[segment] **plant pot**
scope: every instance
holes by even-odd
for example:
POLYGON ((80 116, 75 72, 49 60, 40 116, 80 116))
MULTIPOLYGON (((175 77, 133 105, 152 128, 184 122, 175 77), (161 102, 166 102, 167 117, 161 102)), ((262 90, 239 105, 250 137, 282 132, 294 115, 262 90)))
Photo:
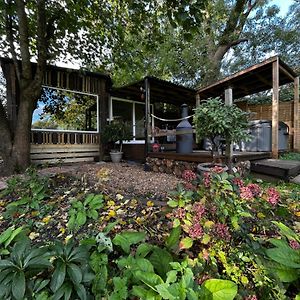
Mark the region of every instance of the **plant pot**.
POLYGON ((110 152, 111 159, 113 163, 119 163, 121 161, 123 154, 123 152, 110 152))
POLYGON ((211 163, 201 163, 197 165, 197 173, 202 176, 205 174, 203 173, 210 173, 214 167, 221 167, 223 168, 223 172, 227 172, 228 171, 228 167, 226 165, 211 163))

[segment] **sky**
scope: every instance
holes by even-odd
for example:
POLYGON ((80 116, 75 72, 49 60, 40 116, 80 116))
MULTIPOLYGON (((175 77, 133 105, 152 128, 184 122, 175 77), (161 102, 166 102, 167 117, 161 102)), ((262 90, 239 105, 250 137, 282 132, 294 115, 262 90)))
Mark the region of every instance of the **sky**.
POLYGON ((280 10, 280 14, 283 16, 287 14, 289 6, 293 4, 295 2, 292 0, 273 0, 269 2, 271 3, 269 4, 274 4, 278 6, 279 6, 280 10))

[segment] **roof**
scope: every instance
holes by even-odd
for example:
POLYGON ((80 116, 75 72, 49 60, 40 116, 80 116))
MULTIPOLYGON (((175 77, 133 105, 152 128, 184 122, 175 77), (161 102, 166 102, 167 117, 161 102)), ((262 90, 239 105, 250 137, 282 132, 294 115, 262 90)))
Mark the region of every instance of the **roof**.
POLYGON ((272 64, 278 60, 279 64, 279 86, 284 85, 293 82, 297 75, 294 71, 277 56, 274 56, 260 63, 238 72, 230 76, 223 79, 203 88, 198 88, 197 93, 201 99, 207 99, 207 98, 220 96, 223 97, 225 89, 231 87, 233 91, 233 99, 236 99, 250 95, 263 91, 272 89, 272 64))
MULTIPOLYGON (((49 71, 58 71, 68 73, 78 74, 79 75, 92 77, 97 78, 103 78, 107 80, 109 82, 111 82, 111 79, 109 75, 102 73, 97 72, 93 72, 81 69, 74 69, 56 66, 54 65, 48 65, 47 63, 46 68, 46 70, 49 71)), ((0 57, 0 61, 6 64, 13 64, 13 60, 10 58, 4 57, 0 57)), ((32 66, 36 66, 36 63, 32 62, 32 66)), ((19 63, 21 62, 20 60, 19 63)))
POLYGON ((196 90, 179 85, 151 76, 148 76, 137 82, 121 87, 112 89, 111 94, 112 96, 139 101, 144 101, 141 96, 142 96, 142 92, 141 88, 144 89, 146 80, 147 78, 150 86, 150 102, 154 103, 158 102, 176 104, 174 105, 179 105, 184 103, 192 105, 195 105, 196 99, 195 101, 196 90))

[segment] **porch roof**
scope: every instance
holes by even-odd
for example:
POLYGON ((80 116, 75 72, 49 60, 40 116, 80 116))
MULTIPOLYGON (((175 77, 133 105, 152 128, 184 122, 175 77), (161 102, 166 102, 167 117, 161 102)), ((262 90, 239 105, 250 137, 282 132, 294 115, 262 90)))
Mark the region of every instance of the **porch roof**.
POLYGON ((241 71, 205 87, 201 87, 197 90, 197 94, 200 98, 202 100, 207 98, 220 96, 224 99, 224 91, 228 88, 232 88, 233 92, 233 99, 237 99, 263 91, 270 90, 273 86, 272 67, 273 63, 278 60, 279 64, 279 86, 281 86, 293 82, 297 75, 292 69, 277 56, 274 56, 260 63, 254 65, 241 71))
POLYGON ((196 90, 179 85, 151 76, 147 76, 141 80, 122 87, 113 88, 110 95, 121 98, 144 102, 144 96, 145 82, 147 78, 150 86, 150 100, 152 104, 157 102, 174 104, 175 105, 180 105, 184 103, 194 106, 196 101, 195 98, 196 90))

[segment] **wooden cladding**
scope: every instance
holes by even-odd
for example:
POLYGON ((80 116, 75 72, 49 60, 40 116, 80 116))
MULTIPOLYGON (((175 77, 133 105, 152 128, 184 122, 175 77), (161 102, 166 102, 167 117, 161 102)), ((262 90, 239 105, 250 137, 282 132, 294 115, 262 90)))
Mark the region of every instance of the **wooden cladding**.
POLYGON ((32 130, 30 140, 31 144, 52 144, 56 145, 67 144, 92 144, 99 145, 99 134, 97 133, 93 133, 71 132, 57 132, 36 130, 32 130))
POLYGON ((103 81, 98 78, 99 77, 95 77, 88 75, 81 74, 78 72, 69 72, 62 70, 56 70, 50 69, 45 72, 44 80, 43 84, 47 86, 79 91, 87 93, 95 94, 99 94, 103 93, 103 81))

